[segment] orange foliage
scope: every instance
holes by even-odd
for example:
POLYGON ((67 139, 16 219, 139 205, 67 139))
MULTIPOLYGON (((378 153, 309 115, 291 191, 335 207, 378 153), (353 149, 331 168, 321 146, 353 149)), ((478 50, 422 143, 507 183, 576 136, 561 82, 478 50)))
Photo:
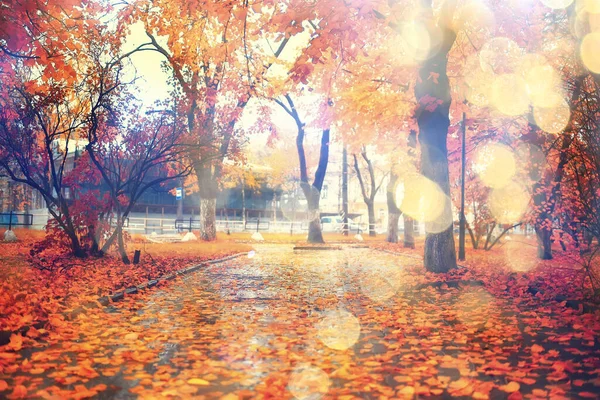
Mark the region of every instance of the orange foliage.
MULTIPOLYGON (((94 302, 101 296, 105 296, 199 263, 204 261, 251 250, 250 246, 221 240, 213 243, 194 242, 182 243, 149 244, 135 243, 129 248, 142 250, 141 262, 137 265, 125 265, 115 256, 109 255, 101 259, 91 258, 80 260, 75 259, 64 265, 62 271, 40 271, 29 266, 24 259, 30 245, 44 234, 42 231, 15 230, 20 242, 12 244, 0 242, 0 312, 0 331, 15 331, 27 326, 53 321, 64 312, 68 312, 85 303, 94 302)), ((22 344, 17 337, 11 337, 11 345, 14 350, 22 344)))

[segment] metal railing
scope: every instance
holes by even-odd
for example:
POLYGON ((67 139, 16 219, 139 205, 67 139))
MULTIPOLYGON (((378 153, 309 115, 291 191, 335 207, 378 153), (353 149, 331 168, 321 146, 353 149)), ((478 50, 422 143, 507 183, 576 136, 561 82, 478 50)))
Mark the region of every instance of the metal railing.
MULTIPOLYGON (((171 216, 159 217, 130 216, 125 220, 124 229, 130 233, 149 234, 153 232, 160 234, 168 234, 201 229, 201 223, 198 216, 175 219, 171 216)), ((305 220, 288 221, 288 220, 251 219, 244 221, 238 219, 234 220, 218 219, 216 223, 216 230, 222 232, 253 232, 257 231, 268 232, 294 234, 307 233, 309 228, 309 221, 305 220)), ((43 229, 49 218, 49 214, 37 213, 26 214, 10 213, 0 214, 0 225, 18 226, 31 226, 35 229, 43 229), (9 224, 12 219, 13 223, 9 224)), ((358 233, 363 234, 368 233, 368 223, 350 223, 348 232, 353 235, 358 233)), ((341 233, 343 229, 343 224, 322 224, 323 233, 341 233)), ((375 224, 375 231, 380 234, 388 229, 384 226, 375 224)))
POLYGON ((31 226, 33 223, 33 215, 28 213, 16 213, 12 212, 6 213, 0 213, 0 225, 9 227, 7 228, 11 231, 13 226, 31 226))

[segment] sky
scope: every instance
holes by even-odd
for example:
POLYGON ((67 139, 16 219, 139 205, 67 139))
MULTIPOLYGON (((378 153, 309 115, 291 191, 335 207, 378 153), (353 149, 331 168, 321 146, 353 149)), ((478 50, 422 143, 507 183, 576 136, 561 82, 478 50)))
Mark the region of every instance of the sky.
MULTIPOLYGON (((168 82, 169 74, 162 69, 161 65, 164 60, 163 56, 156 52, 150 51, 143 51, 132 55, 131 60, 133 67, 138 78, 135 87, 145 108, 151 108, 155 102, 169 97, 170 86, 168 82)), ((296 134, 296 125, 293 119, 278 105, 267 99, 255 99, 250 101, 246 107, 239 123, 242 128, 247 129, 253 125, 259 116, 258 109, 259 105, 269 104, 273 110, 272 117, 273 123, 279 132, 290 134, 296 134)), ((142 23, 137 23, 131 26, 131 32, 126 41, 123 52, 127 52, 148 41, 142 23)), ((260 149, 265 146, 270 133, 265 131, 264 135, 255 135, 250 138, 250 145, 260 149)), ((300 38, 297 42, 288 46, 282 56, 287 59, 293 59, 298 50, 298 42, 307 38, 300 38)), ((294 100, 299 104, 309 105, 317 99, 317 95, 310 95, 294 100)), ((307 130, 307 141, 319 140, 318 136, 307 130)), ((310 126, 310 115, 307 114, 306 119, 310 126)))

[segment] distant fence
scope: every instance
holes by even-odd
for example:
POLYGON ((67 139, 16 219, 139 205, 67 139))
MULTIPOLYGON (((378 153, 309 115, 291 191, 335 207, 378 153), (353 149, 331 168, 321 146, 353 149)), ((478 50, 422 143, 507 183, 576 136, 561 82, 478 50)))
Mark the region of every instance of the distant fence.
POLYGON ((0 226, 8 226, 9 231, 14 226, 31 226, 33 223, 33 215, 28 213, 16 213, 11 212, 7 213, 0 213, 0 226))
MULTIPOLYGON (((168 234, 201 229, 201 224, 199 216, 174 219, 172 215, 166 216, 130 216, 125 220, 124 229, 130 233, 147 234, 155 232, 159 234, 168 234)), ((253 232, 257 231, 278 233, 299 234, 308 232, 309 226, 309 221, 305 220, 296 221, 263 219, 234 220, 217 219, 216 224, 217 231, 224 232, 253 232)), ((0 226, 30 226, 34 229, 44 229, 49 219, 49 214, 38 211, 31 213, 11 213, 0 214, 0 226)), ((368 223, 351 223, 349 227, 350 234, 363 233, 368 232, 368 223)), ((323 231, 327 233, 334 232, 342 232, 341 224, 333 226, 329 224, 323 224, 323 231)), ((375 225, 375 231, 381 235, 386 229, 380 225, 375 225)))

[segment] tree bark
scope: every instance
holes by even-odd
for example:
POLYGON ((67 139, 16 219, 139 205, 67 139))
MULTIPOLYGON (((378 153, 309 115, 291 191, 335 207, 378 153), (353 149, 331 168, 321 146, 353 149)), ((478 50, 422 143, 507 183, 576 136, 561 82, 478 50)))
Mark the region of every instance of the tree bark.
MULTIPOLYGON (((447 196, 444 206, 445 210, 442 214, 451 212, 449 173, 447 143, 448 128, 450 123, 449 116, 451 101, 450 85, 447 70, 448 55, 456 39, 456 34, 451 28, 451 23, 457 1, 448 1, 443 5, 440 18, 439 27, 443 36, 443 41, 439 50, 421 65, 419 72, 419 77, 415 86, 415 94, 418 104, 416 115, 419 131, 419 138, 421 150, 421 173, 426 177, 436 183, 447 196)), ((444 273, 456 267, 456 254, 452 223, 445 231, 438 233, 427 233, 425 243, 424 265, 429 272, 444 273)), ((427 7, 432 8, 431 1, 427 1, 427 7)), ((431 19, 430 24, 435 24, 431 19)))
POLYGON ((388 216, 388 231, 387 235, 386 240, 389 243, 398 243, 398 226, 399 222, 400 214, 396 213, 389 213, 388 216))
POLYGON ((130 264, 130 261, 127 255, 123 235, 123 231, 121 223, 117 228, 118 242, 118 250, 122 260, 124 264, 130 264))
POLYGON ((348 156, 346 145, 344 145, 343 151, 342 182, 342 197, 343 219, 343 235, 348 237, 349 233, 348 214, 349 210, 348 203, 348 156))
POLYGON ((414 220, 408 216, 409 215, 404 214, 404 240, 403 244, 404 248, 408 248, 415 249, 414 230, 414 220))
POLYGON ((374 203, 373 201, 369 201, 366 205, 367 205, 368 212, 369 232, 369 236, 374 237, 376 236, 375 227, 375 216, 374 203))
POLYGON ((375 180, 375 174, 373 165, 371 161, 367 156, 366 150, 364 148, 361 154, 362 158, 364 159, 367 165, 367 170, 369 174, 369 190, 367 190, 367 184, 363 179, 356 154, 353 155, 354 159, 354 166, 360 186, 362 195, 368 211, 368 225, 369 236, 376 237, 375 226, 375 214, 374 210, 375 196, 381 185, 383 179, 379 186, 376 185, 375 180))
POLYGON ((309 224, 308 237, 307 241, 310 243, 324 243, 324 238, 323 238, 320 220, 320 211, 319 207, 320 199, 320 192, 315 190, 314 187, 307 184, 302 184, 303 192, 307 200, 308 206, 309 224))
POLYGON ((200 207, 201 239, 207 241, 212 241, 216 240, 216 196, 212 197, 207 198, 203 197, 200 200, 200 207))
POLYGON ((389 183, 387 189, 388 222, 388 226, 387 235, 386 241, 390 243, 398 243, 398 226, 400 215, 402 214, 397 205, 395 200, 395 196, 398 183, 398 175, 394 171, 394 167, 392 166, 389 183))
POLYGON ((552 235, 552 230, 542 228, 536 225, 535 229, 537 238, 537 255, 539 259, 546 260, 550 260, 553 258, 552 253, 552 243, 551 239, 552 235))
MULTIPOLYGON (((403 244, 404 248, 415 249, 414 228, 414 221, 411 217, 404 213, 403 219, 404 229, 404 239, 403 244)), ((416 167, 416 155, 417 137, 417 133, 415 130, 411 130, 408 139, 408 152, 416 167)))

